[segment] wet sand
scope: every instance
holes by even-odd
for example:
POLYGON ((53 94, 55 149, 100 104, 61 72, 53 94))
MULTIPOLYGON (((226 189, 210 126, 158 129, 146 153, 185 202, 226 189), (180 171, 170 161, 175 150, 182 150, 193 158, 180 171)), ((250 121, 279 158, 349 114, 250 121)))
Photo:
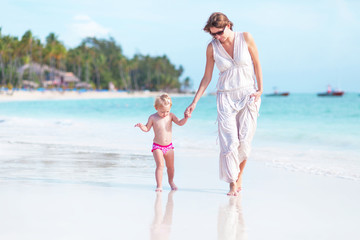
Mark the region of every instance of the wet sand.
POLYGON ((2 196, 0 200, 0 238, 9 240, 16 239, 78 239, 260 239, 358 239, 360 235, 358 228, 360 213, 358 206, 360 200, 359 187, 360 183, 355 181, 290 172, 282 169, 273 168, 256 161, 249 162, 244 177, 243 191, 236 197, 226 197, 227 184, 218 180, 216 162, 209 162, 209 158, 214 159, 213 154, 180 153, 177 157, 176 180, 179 190, 175 192, 170 190, 166 184, 163 193, 154 193, 154 181, 151 177, 141 181, 130 179, 126 182, 109 183, 105 181, 101 183, 62 181, 40 181, 36 179, 2 179, 0 185, 2 196))

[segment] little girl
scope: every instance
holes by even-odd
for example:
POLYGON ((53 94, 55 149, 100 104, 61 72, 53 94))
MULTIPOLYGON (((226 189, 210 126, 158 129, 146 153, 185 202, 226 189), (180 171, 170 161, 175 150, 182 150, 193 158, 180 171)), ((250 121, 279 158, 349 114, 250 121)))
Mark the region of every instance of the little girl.
POLYGON ((163 173, 164 163, 163 159, 165 159, 167 169, 168 179, 169 184, 172 190, 177 190, 177 186, 175 184, 173 180, 174 176, 174 148, 172 142, 172 122, 173 122, 180 126, 184 125, 187 121, 188 118, 186 117, 180 120, 172 113, 170 111, 172 104, 171 99, 168 94, 163 94, 156 98, 154 107, 158 111, 150 116, 146 125, 139 123, 134 126, 139 127, 142 131, 147 132, 153 127, 154 133, 154 137, 152 149, 153 154, 156 164, 155 176, 157 185, 155 192, 162 192, 162 179, 163 173))

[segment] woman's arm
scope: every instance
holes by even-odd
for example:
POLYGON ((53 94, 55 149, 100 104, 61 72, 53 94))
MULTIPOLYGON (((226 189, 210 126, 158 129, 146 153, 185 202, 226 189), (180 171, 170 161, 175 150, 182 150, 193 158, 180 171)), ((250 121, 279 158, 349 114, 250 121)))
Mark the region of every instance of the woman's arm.
POLYGON ((211 43, 209 43, 209 44, 206 51, 206 61, 205 72, 198 89, 192 102, 186 109, 184 113, 186 117, 191 117, 191 113, 195 110, 196 105, 200 98, 204 93, 206 89, 211 81, 214 67, 214 62, 215 64, 213 53, 213 48, 211 43))
POLYGON ((263 91, 263 80, 262 71, 260 63, 258 51, 254 40, 251 34, 247 32, 243 32, 244 38, 248 46, 248 49, 252 58, 253 63, 257 82, 257 92, 253 94, 252 93, 252 97, 255 97, 255 101, 257 101, 260 97, 263 91))

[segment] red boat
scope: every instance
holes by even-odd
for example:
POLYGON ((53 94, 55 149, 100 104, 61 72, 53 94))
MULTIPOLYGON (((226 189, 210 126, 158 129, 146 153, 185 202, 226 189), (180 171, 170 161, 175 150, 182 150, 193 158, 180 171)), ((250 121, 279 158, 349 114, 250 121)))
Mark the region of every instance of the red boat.
POLYGON ((290 93, 288 92, 284 92, 280 93, 276 93, 270 94, 266 94, 266 96, 289 96, 290 93))
POLYGON ((316 95, 321 96, 342 96, 344 95, 344 91, 332 91, 330 84, 328 87, 328 91, 324 93, 319 93, 316 95))
POLYGON ((333 92, 328 93, 330 92, 323 93, 319 93, 316 95, 321 96, 342 96, 344 95, 344 91, 331 91, 333 92))
POLYGON ((278 92, 277 88, 275 86, 274 88, 274 92, 271 94, 267 94, 264 96, 269 96, 273 97, 280 96, 289 96, 290 93, 288 92, 278 92))

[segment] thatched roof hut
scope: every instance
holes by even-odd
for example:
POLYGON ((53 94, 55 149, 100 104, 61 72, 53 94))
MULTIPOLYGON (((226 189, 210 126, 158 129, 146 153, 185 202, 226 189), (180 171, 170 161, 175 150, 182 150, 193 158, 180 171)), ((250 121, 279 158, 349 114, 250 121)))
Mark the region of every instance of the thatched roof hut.
MULTIPOLYGON (((47 65, 41 65, 37 63, 32 63, 30 64, 26 64, 17 69, 17 73, 18 72, 21 79, 22 79, 27 70, 28 72, 29 73, 34 73, 39 76, 39 78, 41 82, 44 87, 53 86, 63 86, 67 87, 70 83, 74 83, 75 84, 80 82, 80 79, 71 72, 69 72, 61 71, 55 68, 50 67, 47 65)), ((27 81, 25 83, 29 85, 29 81, 30 82, 33 82, 26 79, 22 82, 27 81)))

